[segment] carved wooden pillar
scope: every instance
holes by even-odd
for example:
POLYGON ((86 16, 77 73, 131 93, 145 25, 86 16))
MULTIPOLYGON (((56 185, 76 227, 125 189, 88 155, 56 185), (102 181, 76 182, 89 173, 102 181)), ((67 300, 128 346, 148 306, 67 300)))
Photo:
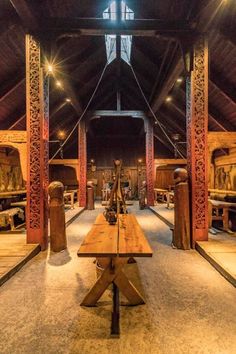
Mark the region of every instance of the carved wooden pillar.
POLYGON ((190 178, 191 190, 191 209, 192 241, 193 248, 196 240, 208 240, 208 158, 207 145, 208 123, 208 48, 206 39, 201 36, 194 47, 193 70, 187 79, 186 86, 186 96, 187 132, 187 154, 188 170, 190 178))
POLYGON ((39 243, 42 249, 47 248, 48 236, 48 199, 47 195, 48 177, 48 121, 49 115, 48 84, 48 79, 44 77, 44 73, 41 63, 40 43, 31 35, 26 35, 26 102, 27 124, 27 207, 26 211, 27 225, 27 243, 39 243))
POLYGON ((87 173, 87 151, 86 132, 86 128, 85 121, 83 120, 79 123, 78 130, 78 137, 79 141, 78 146, 79 152, 78 150, 79 166, 78 165, 79 172, 79 206, 84 207, 86 207, 86 193, 87 173))
POLYGON ((153 127, 150 121, 147 118, 146 123, 146 172, 147 192, 147 205, 150 206, 154 206, 154 142, 153 127))

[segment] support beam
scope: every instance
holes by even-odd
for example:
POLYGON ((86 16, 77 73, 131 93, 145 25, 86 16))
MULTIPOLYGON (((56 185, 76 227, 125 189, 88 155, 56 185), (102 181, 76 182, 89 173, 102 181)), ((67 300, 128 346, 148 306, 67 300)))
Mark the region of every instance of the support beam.
POLYGON ((208 156, 207 145, 208 123, 208 46, 206 40, 202 35, 194 47, 194 55, 193 70, 187 79, 186 84, 187 137, 187 158, 188 170, 190 178, 191 202, 191 206, 192 246, 194 247, 196 241, 204 241, 208 240, 208 156))
POLYGON ((79 206, 82 207, 86 207, 86 194, 87 174, 87 152, 86 131, 86 125, 84 120, 81 120, 78 127, 78 140, 79 138, 78 145, 78 149, 79 149, 78 153, 79 167, 78 165, 79 174, 78 172, 79 178, 79 189, 78 193, 79 199, 79 206))
POLYGON ((48 198, 47 194, 48 180, 48 133, 49 107, 48 80, 44 75, 41 63, 40 43, 31 35, 26 35, 26 93, 27 137, 27 214, 26 218, 27 222, 27 243, 39 243, 43 250, 47 248, 48 236, 47 229, 48 221, 47 208, 48 198))
POLYGON ((146 139, 145 143, 146 149, 146 172, 147 192, 147 205, 150 206, 154 206, 154 141, 153 128, 152 124, 149 119, 146 119, 145 123, 146 133, 146 139))
POLYGON ((125 117, 140 118, 144 119, 144 118, 146 115, 144 111, 128 110, 95 110, 97 111, 90 112, 87 114, 91 117, 90 119, 95 116, 108 117, 125 117))
POLYGON ((103 36, 107 34, 142 36, 151 36, 162 35, 170 37, 175 37, 192 33, 194 33, 189 23, 182 21, 169 21, 153 19, 136 19, 128 21, 111 21, 107 19, 97 18, 67 18, 44 18, 42 25, 44 32, 42 35, 47 35, 47 33, 64 36, 77 36, 86 35, 103 36))

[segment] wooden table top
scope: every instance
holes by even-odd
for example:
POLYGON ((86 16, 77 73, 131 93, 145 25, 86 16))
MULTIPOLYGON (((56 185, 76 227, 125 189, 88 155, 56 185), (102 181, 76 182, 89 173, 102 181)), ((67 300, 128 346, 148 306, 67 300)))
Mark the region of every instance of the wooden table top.
POLYGON ((141 228, 133 214, 119 214, 116 225, 109 225, 103 214, 99 214, 94 224, 82 243, 77 253, 79 257, 117 257, 115 256, 124 257, 151 257, 153 252, 141 228))

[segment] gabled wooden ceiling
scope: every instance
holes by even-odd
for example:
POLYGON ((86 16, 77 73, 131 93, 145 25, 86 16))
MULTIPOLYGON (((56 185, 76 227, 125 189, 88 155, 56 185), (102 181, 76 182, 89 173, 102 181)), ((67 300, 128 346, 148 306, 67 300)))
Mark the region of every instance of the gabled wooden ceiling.
MULTIPOLYGON (((134 11, 136 19, 160 19, 164 21, 187 22, 193 27, 208 33, 210 54, 209 101, 209 131, 236 131, 236 3, 232 0, 148 0, 127 0, 126 4, 134 11)), ((81 0, 0 0, 0 129, 25 129, 25 34, 29 28, 34 29, 39 23, 42 31, 47 18, 100 18, 109 1, 81 0)), ((62 129, 69 132, 86 106, 97 84, 106 63, 105 41, 103 36, 94 36, 82 35, 71 38, 63 37, 47 46, 47 56, 52 58, 57 63, 56 78, 50 79, 50 138, 55 138, 58 131, 62 129), (60 90, 56 85, 56 79, 62 82, 64 90, 60 90), (71 103, 65 103, 66 96, 71 98, 71 103)), ((155 37, 133 36, 131 63, 142 89, 158 118, 169 134, 178 132, 185 142, 185 88, 183 64, 179 42, 172 38, 157 34, 155 37), (178 77, 184 78, 181 84, 175 81, 178 77), (165 102, 167 95, 171 95, 171 102, 165 102)), ((123 60, 119 65, 116 60, 108 66, 88 110, 115 110, 117 103, 117 81, 121 95, 121 109, 126 110, 142 110, 148 112, 148 108, 142 96, 129 66, 123 60), (119 78, 117 68, 120 64, 119 78)), ((173 150, 156 125, 155 134, 164 152, 173 150)), ((69 154, 76 138, 76 133, 68 143, 67 150, 69 154)), ((129 125, 133 125, 131 119, 129 125)), ((127 126, 127 131, 131 128, 127 126)))

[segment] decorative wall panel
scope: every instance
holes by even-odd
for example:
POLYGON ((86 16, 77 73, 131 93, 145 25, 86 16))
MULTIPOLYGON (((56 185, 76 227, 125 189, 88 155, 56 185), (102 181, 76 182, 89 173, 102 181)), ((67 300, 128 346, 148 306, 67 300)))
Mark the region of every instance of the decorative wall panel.
POLYGON ((154 204, 154 144, 153 127, 150 121, 148 119, 146 122, 146 172, 147 192, 147 205, 149 206, 153 206, 154 204))
POLYGON ((208 174, 207 170, 208 162, 207 144, 208 124, 208 49, 206 40, 202 37, 195 43, 194 52, 194 69, 191 74, 186 83, 186 96, 187 130, 187 161, 191 187, 191 210, 192 236, 193 246, 197 240, 208 240, 208 174))
POLYGON ((84 207, 86 207, 86 194, 87 174, 87 152, 86 133, 86 129, 85 122, 82 120, 79 124, 78 130, 78 134, 79 144, 78 143, 79 150, 78 154, 79 164, 78 169, 79 167, 79 206, 84 207))

